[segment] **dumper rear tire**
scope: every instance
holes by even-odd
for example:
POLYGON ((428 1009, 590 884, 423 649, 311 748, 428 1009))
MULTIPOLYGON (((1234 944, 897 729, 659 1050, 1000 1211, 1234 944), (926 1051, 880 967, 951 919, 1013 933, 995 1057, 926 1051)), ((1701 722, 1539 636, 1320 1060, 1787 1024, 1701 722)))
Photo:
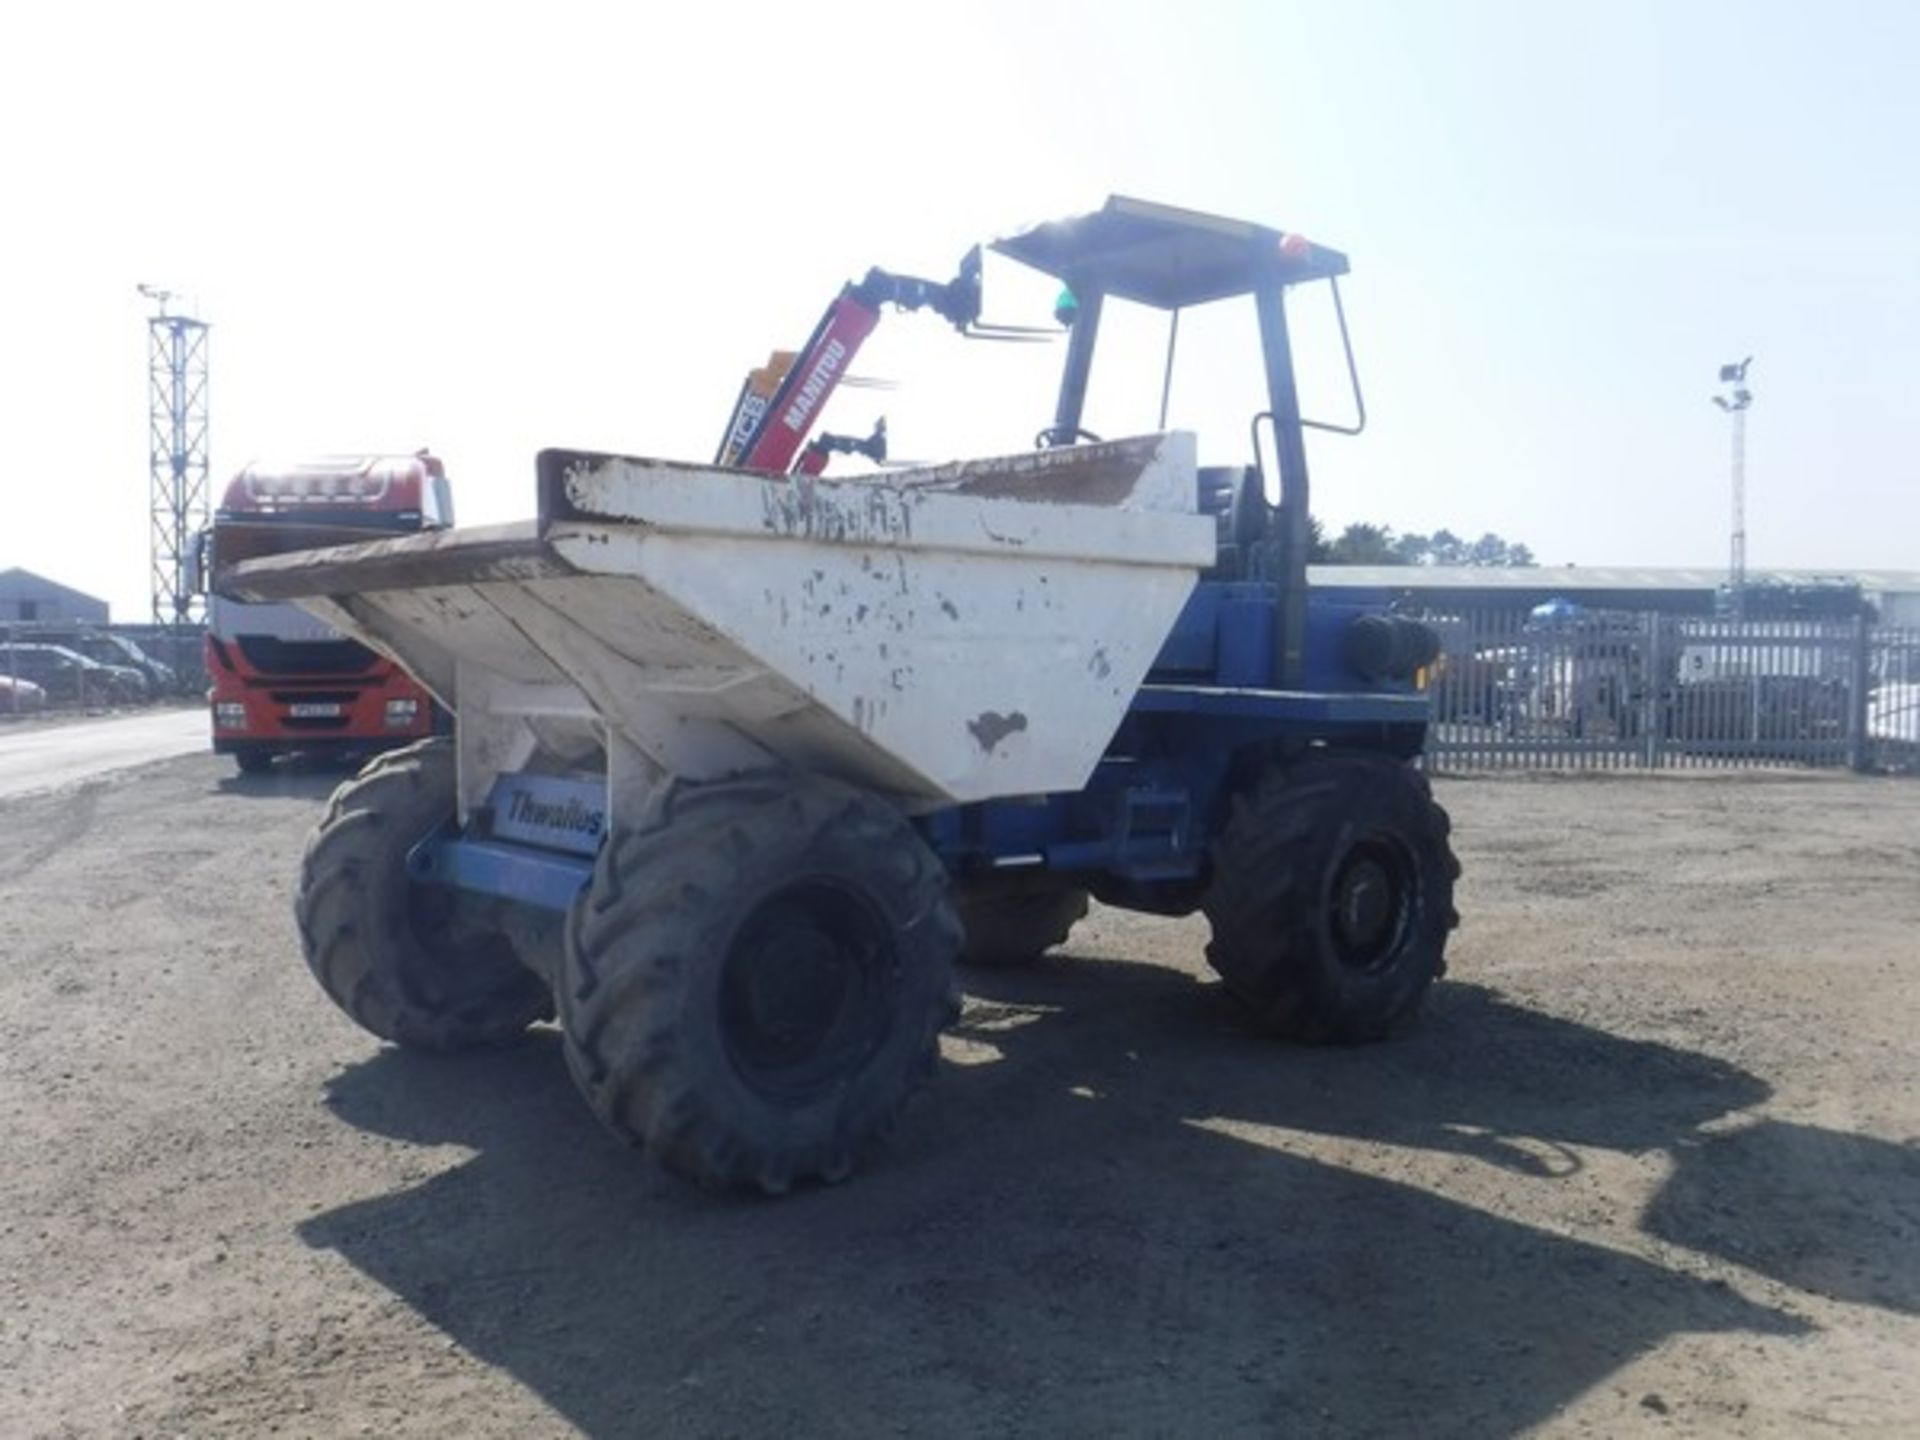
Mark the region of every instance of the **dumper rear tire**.
POLYGON ((1384 1039, 1410 1022, 1432 982, 1445 972, 1445 941, 1457 921, 1452 892, 1460 868, 1450 848, 1448 814, 1434 801, 1425 775, 1390 757, 1329 753, 1271 769, 1240 798, 1213 852, 1213 877, 1202 906, 1213 928, 1207 958, 1231 990, 1252 1006, 1266 1030, 1310 1042, 1355 1043, 1384 1039))
POLYGON ((961 888, 955 892, 954 906, 965 933, 960 959, 968 965, 983 968, 1010 968, 1037 962, 1047 951, 1066 941, 1074 925, 1089 912, 1089 894, 1080 888, 1053 888, 1029 891, 961 888))
POLYGON ((939 1032, 958 1015, 951 965, 961 939, 940 863, 900 813, 880 799, 825 779, 806 778, 776 791, 689 807, 660 829, 616 835, 569 915, 560 1008, 568 1066, 597 1116, 613 1132, 695 1182, 780 1193, 805 1179, 838 1180, 892 1127, 905 1104, 936 1068, 939 1032))
POLYGON ((448 890, 415 883, 405 863, 412 847, 455 813, 455 759, 450 741, 431 739, 377 757, 357 777, 338 787, 306 847, 295 909, 308 965, 326 993, 360 1026, 382 1038, 410 1048, 447 1052, 509 1041, 552 1012, 552 998, 543 980, 521 965, 504 933, 461 923, 448 890))

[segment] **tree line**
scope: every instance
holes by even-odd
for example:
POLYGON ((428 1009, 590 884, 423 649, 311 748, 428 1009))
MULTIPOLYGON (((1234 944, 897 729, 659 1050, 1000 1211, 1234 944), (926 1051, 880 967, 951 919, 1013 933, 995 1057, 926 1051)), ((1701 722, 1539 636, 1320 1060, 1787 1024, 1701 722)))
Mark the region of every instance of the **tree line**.
POLYGON ((1310 563, 1333 565, 1411 565, 1499 567, 1530 566, 1537 563, 1529 547, 1489 532, 1474 540, 1467 540, 1443 528, 1430 534, 1397 533, 1390 527, 1363 522, 1349 525, 1330 541, 1317 519, 1310 521, 1310 563))

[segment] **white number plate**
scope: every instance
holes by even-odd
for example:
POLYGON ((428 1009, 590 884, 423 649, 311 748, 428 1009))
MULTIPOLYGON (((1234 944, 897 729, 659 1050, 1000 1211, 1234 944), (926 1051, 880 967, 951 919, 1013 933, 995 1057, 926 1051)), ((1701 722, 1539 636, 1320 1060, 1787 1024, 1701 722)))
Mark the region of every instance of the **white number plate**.
POLYGON ((294 703, 289 706, 289 715, 293 718, 313 718, 336 717, 341 713, 341 706, 336 703, 294 703))

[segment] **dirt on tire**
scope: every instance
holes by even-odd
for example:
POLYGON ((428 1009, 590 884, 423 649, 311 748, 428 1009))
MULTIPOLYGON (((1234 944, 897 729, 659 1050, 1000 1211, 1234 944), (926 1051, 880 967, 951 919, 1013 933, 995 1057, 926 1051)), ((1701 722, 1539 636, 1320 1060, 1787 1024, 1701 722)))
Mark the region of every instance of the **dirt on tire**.
POLYGON ((692 1181, 783 1194, 798 1181, 844 1179, 937 1071, 940 1031, 959 1014, 951 962, 960 940, 939 861, 902 815, 886 801, 814 776, 743 803, 720 800, 649 832, 616 834, 570 911, 560 997, 564 1055, 585 1099, 609 1130, 692 1181))
POLYGON ((1920 1046, 1920 784, 1846 777, 1713 776, 1440 782, 1464 868, 1448 973, 1409 1035, 1359 1050, 1271 1042, 1204 968, 1205 926, 1093 909, 1061 952, 1024 971, 974 972, 937 1084, 908 1111, 896 1142, 845 1186, 806 1188, 776 1202, 696 1191, 606 1135, 574 1091, 550 1026, 509 1050, 425 1056, 382 1045, 335 1010, 303 967, 290 901, 303 843, 339 776, 279 768, 256 781, 202 755, 0 805, 0 1121, 0 1430, 15 1436, 501 1435, 1739 1435, 1920 1434, 1920 1046))
POLYGON ((337 1006, 373 1035, 417 1049, 450 1052, 509 1042, 554 1011, 546 982, 522 965, 505 933, 457 924, 448 890, 409 883, 408 858, 414 845, 452 817, 455 804, 455 761, 451 741, 435 737, 379 756, 333 793, 302 854, 294 912, 309 970, 337 1006))

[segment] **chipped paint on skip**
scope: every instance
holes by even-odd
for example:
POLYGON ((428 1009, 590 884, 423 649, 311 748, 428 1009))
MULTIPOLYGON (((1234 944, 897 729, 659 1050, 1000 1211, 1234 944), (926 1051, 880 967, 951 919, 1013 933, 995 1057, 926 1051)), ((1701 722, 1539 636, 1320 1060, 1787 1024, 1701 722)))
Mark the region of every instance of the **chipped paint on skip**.
POLYGON ((1010 735, 1027 730, 1029 721, 1023 712, 1017 711, 1004 715, 995 711, 985 711, 967 723, 967 728, 983 752, 991 754, 1001 741, 1010 735))
POLYGON ((811 476, 800 475, 768 482, 761 487, 762 528, 767 534, 832 543, 899 545, 913 540, 913 515, 922 498, 918 493, 876 483, 824 483, 811 476))
POLYGON ((1106 679, 1111 673, 1112 667, 1104 647, 1095 649, 1088 663, 1088 669, 1097 679, 1106 679))
POLYGON ((1024 537, 998 531, 988 524, 986 518, 982 516, 977 520, 982 534, 995 543, 1017 548, 1024 547, 1027 542, 1024 537))
POLYGON ((601 470, 606 467, 604 462, 596 463, 582 459, 568 466, 563 475, 562 485, 568 505, 577 509, 585 509, 589 507, 595 480, 601 470))
POLYGON ((889 710, 889 702, 885 699, 868 699, 857 694, 852 701, 851 715, 854 728, 864 735, 872 736, 884 722, 889 710))

